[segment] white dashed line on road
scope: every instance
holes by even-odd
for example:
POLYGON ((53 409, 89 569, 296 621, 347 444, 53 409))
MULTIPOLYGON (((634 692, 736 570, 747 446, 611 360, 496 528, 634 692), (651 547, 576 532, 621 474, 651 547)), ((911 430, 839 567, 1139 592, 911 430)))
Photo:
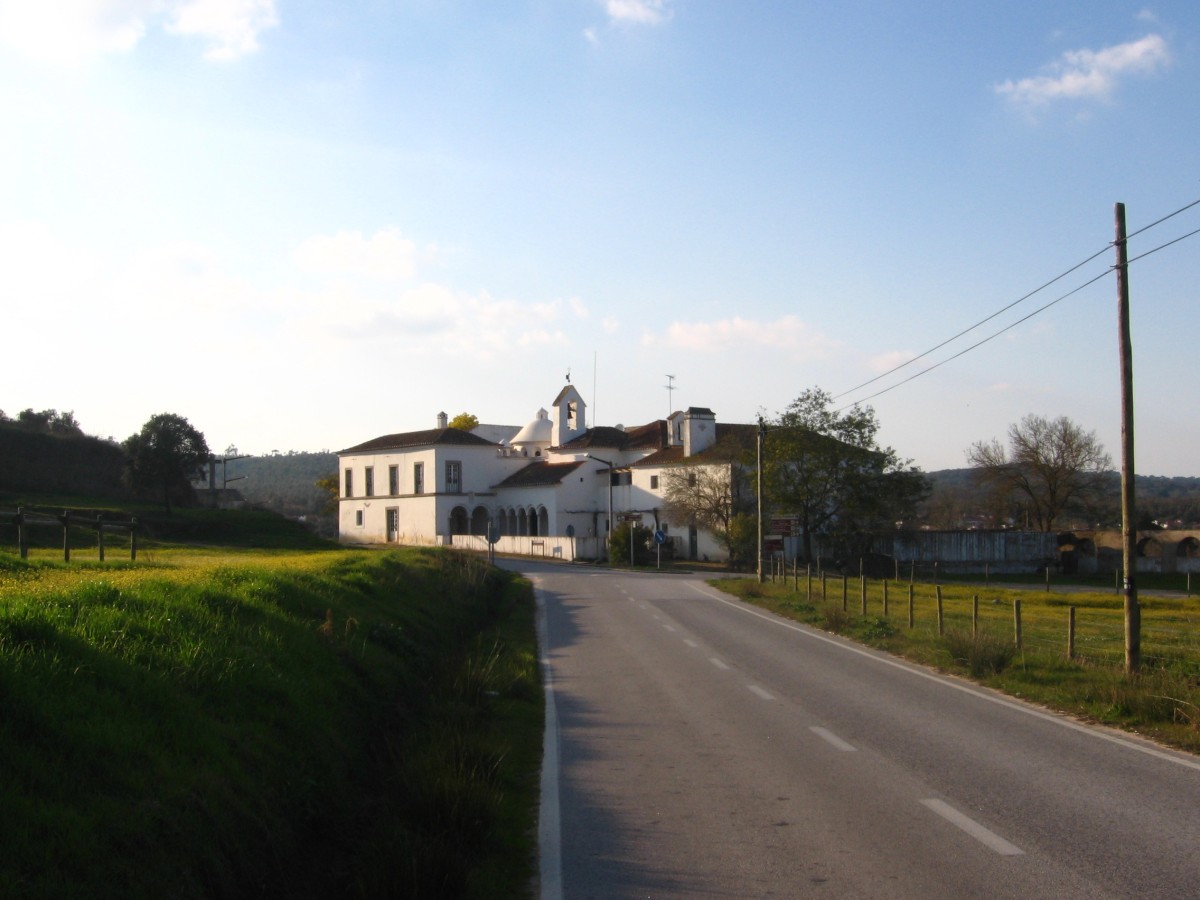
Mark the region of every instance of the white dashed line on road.
POLYGON ((827 729, 822 727, 812 727, 810 730, 837 749, 846 752, 856 752, 857 748, 834 734, 827 729))
POLYGON ((920 801, 925 806, 999 854, 1007 856, 1023 855, 1023 851, 1006 840, 942 801, 935 799, 925 799, 920 801))

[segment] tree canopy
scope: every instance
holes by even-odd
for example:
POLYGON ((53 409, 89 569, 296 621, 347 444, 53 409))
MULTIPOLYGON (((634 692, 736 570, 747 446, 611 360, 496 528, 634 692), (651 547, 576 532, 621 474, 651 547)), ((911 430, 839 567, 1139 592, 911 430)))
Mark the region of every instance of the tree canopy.
POLYGON ((1063 415, 1053 419, 1031 414, 1009 427, 1009 449, 995 439, 975 442, 967 451, 968 462, 976 469, 978 479, 1000 498, 1013 504, 1018 514, 1024 514, 1038 530, 1051 531, 1065 513, 1075 510, 1082 511, 1105 494, 1106 474, 1111 470, 1112 461, 1095 435, 1063 415))
POLYGON ((878 446, 879 423, 872 407, 854 405, 844 412, 834 409, 831 395, 817 387, 806 390, 770 423, 764 443, 764 484, 773 512, 797 515, 802 532, 804 557, 812 559, 812 537, 823 536, 845 554, 869 549, 870 534, 909 517, 929 489, 923 473, 889 447, 878 446))
POLYGON ((134 490, 148 494, 159 493, 166 510, 170 514, 172 499, 184 502, 193 496, 191 481, 200 474, 211 455, 203 434, 194 428, 185 417, 170 413, 153 415, 143 426, 140 432, 127 438, 122 445, 127 455, 126 480, 134 490))
POLYGON ((475 428, 480 424, 477 416, 467 412, 461 412, 448 422, 448 427, 453 429, 465 431, 470 431, 475 428))
POLYGON ((36 411, 30 407, 19 413, 14 421, 0 410, 0 424, 12 425, 29 432, 62 436, 80 437, 84 434, 73 412, 48 409, 36 411))

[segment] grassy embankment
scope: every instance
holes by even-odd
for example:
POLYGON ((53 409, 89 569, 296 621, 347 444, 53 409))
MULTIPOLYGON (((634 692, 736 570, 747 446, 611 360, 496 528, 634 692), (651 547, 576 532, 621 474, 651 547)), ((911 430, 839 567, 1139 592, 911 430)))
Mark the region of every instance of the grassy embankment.
POLYGON ((80 549, 65 566, 53 548, 35 547, 28 562, 0 550, 0 848, 0 895, 18 897, 345 897, 518 896, 528 892, 535 861, 536 781, 541 749, 541 695, 529 586, 468 557, 433 551, 368 552, 321 548, 279 519, 193 511, 178 517, 175 529, 194 539, 220 536, 228 546, 172 546, 160 538, 146 543, 137 563, 95 560, 80 549), (276 549, 250 549, 258 541, 276 549))
POLYGON ((834 632, 917 662, 970 677, 989 687, 1093 721, 1133 731, 1192 752, 1200 752, 1200 598, 1141 596, 1143 669, 1137 676, 1124 675, 1124 601, 1110 589, 1084 592, 1013 590, 958 583, 942 586, 942 627, 939 635, 936 585, 913 585, 913 626, 909 626, 908 582, 888 581, 888 611, 884 614, 884 581, 867 579, 865 613, 860 578, 848 578, 844 599, 842 577, 827 577, 823 596, 820 578, 814 578, 811 595, 803 571, 798 578, 758 583, 756 579, 720 580, 715 586, 783 616, 834 632), (1074 658, 1067 657, 1069 608, 1076 608, 1074 658), (1021 647, 1016 646, 1015 600, 1020 600, 1021 647), (978 625, 974 621, 975 597, 978 601, 978 625))

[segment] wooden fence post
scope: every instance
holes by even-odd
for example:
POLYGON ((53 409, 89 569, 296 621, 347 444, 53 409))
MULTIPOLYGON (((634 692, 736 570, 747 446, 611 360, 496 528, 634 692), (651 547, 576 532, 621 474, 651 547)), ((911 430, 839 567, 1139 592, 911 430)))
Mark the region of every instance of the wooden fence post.
POLYGON ((823 572, 820 573, 821 595, 822 603, 827 602, 827 573, 823 572))
POLYGON ((914 585, 910 582, 908 586, 908 628, 910 629, 914 628, 914 609, 915 605, 914 598, 914 585))
POLYGON ((973 637, 978 637, 979 613, 979 598, 977 594, 973 595, 972 612, 972 633, 973 637))
POLYGON ((20 559, 27 559, 28 555, 28 547, 27 536, 24 525, 24 511, 23 507, 18 507, 15 521, 17 528, 18 547, 20 559))
POLYGON ((1076 606, 1068 606, 1068 633, 1067 654, 1068 660, 1074 660, 1075 656, 1075 636, 1076 606))
POLYGON ((70 562, 70 542, 69 538, 70 518, 70 512, 65 510, 60 519, 63 525, 63 544, 64 562, 70 562))
POLYGON ((1022 650, 1022 636, 1021 613, 1021 603, 1020 599, 1014 599, 1013 603, 1014 617, 1015 645, 1018 651, 1022 650))
POLYGON ((842 607, 843 611, 848 611, 848 577, 844 573, 842 576, 842 607))
POLYGON ((885 578, 882 585, 883 595, 883 614, 885 618, 889 616, 889 601, 888 580, 885 578))
POLYGON ((96 527, 98 538, 98 557, 100 562, 105 561, 104 529, 103 528, 103 513, 97 515, 96 522, 96 527))
POLYGON ((812 603, 812 566, 811 562, 807 564, 806 570, 806 594, 807 602, 812 603))
POLYGON ((865 617, 867 614, 867 584, 865 576, 860 575, 860 587, 861 609, 861 615, 865 617))
POLYGON ((941 636, 944 632, 944 625, 943 602, 942 589, 941 585, 936 585, 937 623, 938 635, 941 636))
POLYGON ((137 551, 137 532, 138 522, 136 517, 132 517, 130 524, 130 557, 131 561, 136 561, 137 551))

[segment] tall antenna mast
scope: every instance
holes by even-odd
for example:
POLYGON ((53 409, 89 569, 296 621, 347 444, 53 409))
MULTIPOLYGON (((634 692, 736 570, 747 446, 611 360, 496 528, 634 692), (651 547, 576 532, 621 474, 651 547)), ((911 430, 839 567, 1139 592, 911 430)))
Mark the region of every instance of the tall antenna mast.
POLYGON ((668 419, 674 411, 673 406, 673 392, 674 388, 673 383, 675 379, 675 375, 666 375, 669 383, 665 386, 668 392, 668 419))

